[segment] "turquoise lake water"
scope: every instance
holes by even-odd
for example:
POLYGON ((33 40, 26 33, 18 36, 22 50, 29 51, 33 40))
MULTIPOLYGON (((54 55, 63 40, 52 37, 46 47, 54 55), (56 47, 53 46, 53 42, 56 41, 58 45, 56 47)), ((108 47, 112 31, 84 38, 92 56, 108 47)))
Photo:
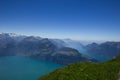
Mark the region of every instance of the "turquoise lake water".
POLYGON ((0 57, 0 80, 36 80, 41 76, 46 74, 58 68, 62 67, 62 65, 57 64, 49 62, 42 61, 28 58, 24 57, 14 56, 9 56, 7 57, 0 57))

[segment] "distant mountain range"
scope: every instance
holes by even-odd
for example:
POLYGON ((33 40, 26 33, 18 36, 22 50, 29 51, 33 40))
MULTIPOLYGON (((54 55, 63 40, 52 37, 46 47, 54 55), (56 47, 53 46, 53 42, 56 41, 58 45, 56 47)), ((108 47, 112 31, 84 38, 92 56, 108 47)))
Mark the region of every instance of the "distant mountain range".
POLYGON ((13 33, 0 33, 0 56, 16 56, 14 55, 23 56, 39 59, 47 61, 55 62, 61 64, 68 64, 81 61, 87 61, 92 62, 105 61, 109 59, 111 59, 119 55, 120 55, 120 42, 105 42, 100 44, 94 43, 86 45, 81 44, 79 41, 77 41, 69 39, 54 39, 44 38, 33 36, 17 35, 13 33))
POLYGON ((120 55, 120 42, 105 42, 100 44, 94 43, 90 44, 86 46, 86 50, 91 53, 99 56, 103 56, 108 58, 111 59, 119 55, 120 55))
POLYGON ((72 44, 74 43, 70 44, 72 42, 63 41, 65 40, 55 39, 51 39, 38 37, 32 36, 17 35, 12 33, 1 33, 0 36, 0 56, 24 56, 32 58, 39 59, 47 61, 49 61, 61 64, 70 64, 70 63, 87 61, 92 62, 97 62, 97 60, 93 58, 86 56, 82 54, 76 49, 75 50, 73 46, 72 48, 72 44))

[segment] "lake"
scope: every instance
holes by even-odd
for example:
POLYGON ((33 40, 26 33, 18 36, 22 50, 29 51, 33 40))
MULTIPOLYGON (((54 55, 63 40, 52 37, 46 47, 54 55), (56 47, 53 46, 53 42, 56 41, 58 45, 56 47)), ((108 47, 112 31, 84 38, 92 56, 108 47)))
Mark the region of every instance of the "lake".
POLYGON ((63 66, 64 65, 61 65, 49 62, 37 60, 29 58, 17 56, 10 56, 6 57, 0 57, 0 80, 36 80, 41 76, 46 74, 54 70, 63 66))

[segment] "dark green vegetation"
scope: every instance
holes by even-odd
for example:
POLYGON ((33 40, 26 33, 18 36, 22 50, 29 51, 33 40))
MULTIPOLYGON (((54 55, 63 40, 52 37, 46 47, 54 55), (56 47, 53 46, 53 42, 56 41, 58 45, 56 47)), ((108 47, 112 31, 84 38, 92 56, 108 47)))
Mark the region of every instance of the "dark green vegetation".
POLYGON ((72 64, 60 69, 58 69, 40 78, 39 80, 118 80, 118 76, 120 69, 120 56, 116 58, 107 62, 101 63, 97 64, 99 63, 90 63, 86 62, 76 63, 72 64))

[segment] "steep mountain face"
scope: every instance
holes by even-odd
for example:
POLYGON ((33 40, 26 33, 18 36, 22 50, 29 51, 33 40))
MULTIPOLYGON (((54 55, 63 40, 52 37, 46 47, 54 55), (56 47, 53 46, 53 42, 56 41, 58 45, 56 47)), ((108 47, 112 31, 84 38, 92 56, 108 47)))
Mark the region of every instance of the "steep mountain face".
POLYGON ((28 38, 26 38, 24 39, 16 45, 16 47, 18 55, 23 55, 27 56, 36 55, 41 53, 42 54, 49 54, 55 51, 56 47, 56 46, 51 43, 48 39, 44 39, 40 40, 33 38, 34 39, 28 38))
POLYGON ((10 43, 1 44, 0 47, 0 56, 7 56, 14 55, 14 50, 15 46, 14 43, 16 42, 8 42, 10 43))
POLYGON ((63 40, 57 39, 49 39, 51 42, 59 48, 65 47, 66 45, 66 44, 63 40))
POLYGON ((13 48, 15 48, 15 43, 16 43, 14 39, 13 38, 8 35, 10 34, 3 33, 5 34, 0 34, 0 56, 4 56, 13 55, 13 48))
POLYGON ((92 63, 84 63, 86 62, 79 63, 75 63, 64 67, 60 69, 58 69, 38 79, 41 80, 119 80, 120 63, 120 57, 118 57, 114 59, 107 62, 101 63, 96 63, 98 64, 92 63))
POLYGON ((45 38, 36 37, 32 36, 23 36, 25 37, 18 36, 14 34, 10 34, 4 33, 5 34, 0 34, 0 56, 17 56, 15 55, 20 56, 24 56, 38 59, 54 62, 61 64, 68 64, 76 62, 85 61, 91 61, 96 62, 96 60, 89 57, 85 56, 80 53, 75 49, 69 47, 65 47, 64 42, 65 41, 59 40, 53 40, 45 38))
POLYGON ((86 46, 87 51, 94 54, 101 56, 104 56, 110 58, 110 59, 115 57, 119 55, 120 55, 120 42, 104 42, 106 43, 99 44, 93 43, 86 46))
POLYGON ((91 58, 83 55, 76 50, 76 49, 65 47, 59 49, 58 50, 50 55, 52 57, 48 58, 50 59, 50 61, 62 64, 70 64, 76 62, 91 62, 89 61, 93 62, 97 62, 97 60, 91 58))

